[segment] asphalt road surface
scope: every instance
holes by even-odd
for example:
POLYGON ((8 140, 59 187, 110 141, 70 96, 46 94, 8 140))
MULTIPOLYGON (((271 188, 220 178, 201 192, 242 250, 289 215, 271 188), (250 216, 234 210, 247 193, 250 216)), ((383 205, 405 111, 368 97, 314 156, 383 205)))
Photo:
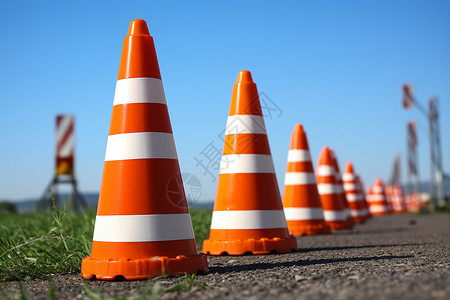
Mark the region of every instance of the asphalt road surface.
MULTIPOLYGON (((373 218, 367 224, 357 225, 352 231, 343 231, 329 235, 302 237, 298 239, 299 252, 280 255, 209 257, 210 274, 197 276, 196 280, 204 281, 209 286, 207 290, 195 287, 188 292, 182 291, 160 294, 157 298, 164 299, 279 299, 386 299, 450 299, 450 215, 417 216, 409 215, 392 215, 392 216, 373 218)), ((124 281, 114 282, 92 281, 88 283, 92 288, 102 292, 105 298, 109 297, 137 295, 147 286, 154 288, 145 281, 124 281)), ((59 275, 51 280, 51 284, 56 288, 57 299, 79 299, 88 298, 84 284, 78 274, 59 275)), ((47 299, 50 281, 35 280, 23 284, 33 299, 47 299)), ((166 289, 181 281, 180 277, 158 280, 159 289, 166 289)), ((13 282, 6 285, 6 289, 10 295, 18 290, 18 283, 13 282)))

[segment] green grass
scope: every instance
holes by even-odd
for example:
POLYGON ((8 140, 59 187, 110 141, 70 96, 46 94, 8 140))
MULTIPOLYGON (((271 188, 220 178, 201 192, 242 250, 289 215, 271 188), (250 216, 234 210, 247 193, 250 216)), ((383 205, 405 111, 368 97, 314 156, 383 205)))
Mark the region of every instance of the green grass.
MULTIPOLYGON (((92 210, 83 213, 67 212, 56 207, 52 212, 44 212, 20 215, 8 213, 0 213, 0 282, 16 280, 24 281, 39 278, 49 278, 57 274, 72 273, 80 272, 81 260, 85 257, 90 255, 96 211, 92 210)), ((191 215, 197 246, 201 248, 203 240, 208 238, 212 211, 193 209, 191 215)))

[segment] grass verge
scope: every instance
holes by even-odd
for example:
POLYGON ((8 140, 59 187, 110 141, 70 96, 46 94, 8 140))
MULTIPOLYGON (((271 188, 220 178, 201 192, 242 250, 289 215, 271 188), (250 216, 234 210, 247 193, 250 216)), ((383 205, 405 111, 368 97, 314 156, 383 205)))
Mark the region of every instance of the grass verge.
MULTIPOLYGON (((39 278, 46 279, 58 274, 80 272, 81 260, 85 257, 90 255, 91 251, 92 239, 96 213, 94 209, 83 212, 68 212, 56 206, 51 212, 44 212, 20 215, 8 213, 0 213, 0 282, 16 280, 24 281, 39 278)), ((191 216, 197 245, 201 247, 203 240, 208 237, 211 220, 211 210, 191 209, 191 216)))

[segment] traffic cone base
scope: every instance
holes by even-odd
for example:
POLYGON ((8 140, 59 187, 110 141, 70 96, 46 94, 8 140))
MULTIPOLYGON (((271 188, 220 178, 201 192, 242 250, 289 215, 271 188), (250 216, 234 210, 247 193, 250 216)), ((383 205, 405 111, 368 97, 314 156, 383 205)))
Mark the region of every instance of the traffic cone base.
POLYGON ((284 238, 275 237, 273 238, 266 238, 256 239, 252 238, 241 240, 243 239, 231 240, 215 240, 209 239, 204 241, 203 246, 203 250, 207 255, 243 255, 248 254, 261 255, 279 253, 295 252, 297 248, 297 242, 294 237, 284 238))
POLYGON ((327 225, 330 227, 331 231, 345 230, 348 229, 348 225, 347 225, 346 221, 327 221, 327 225))
POLYGON ((224 211, 214 210, 211 225, 210 239, 204 241, 203 246, 203 250, 206 254, 213 255, 241 255, 249 253, 258 254, 283 253, 295 251, 297 248, 297 243, 295 238, 290 236, 285 224, 283 210, 264 210, 224 211))
POLYGON ((118 276, 122 276, 128 280, 139 280, 157 277, 162 275, 193 274, 207 274, 209 270, 206 263, 207 257, 203 252, 195 255, 189 256, 180 255, 174 258, 170 258, 165 256, 147 259, 136 259, 132 260, 125 258, 119 260, 107 259, 101 260, 92 258, 91 256, 87 257, 83 260, 82 271, 82 277, 88 280, 95 278, 102 280, 115 280, 118 276))
POLYGON ((331 228, 322 220, 310 220, 304 221, 306 220, 297 221, 287 220, 287 223, 290 233, 295 236, 312 235, 323 234, 327 234, 331 233, 331 228))

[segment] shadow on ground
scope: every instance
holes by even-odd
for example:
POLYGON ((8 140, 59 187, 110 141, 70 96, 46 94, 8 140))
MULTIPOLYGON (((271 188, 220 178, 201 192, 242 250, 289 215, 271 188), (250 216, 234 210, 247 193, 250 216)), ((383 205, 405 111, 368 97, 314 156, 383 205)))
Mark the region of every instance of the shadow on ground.
POLYGON ((373 245, 351 246, 344 246, 328 247, 306 248, 299 248, 298 251, 303 253, 315 251, 329 251, 348 250, 353 249, 372 248, 376 248, 395 247, 416 246, 428 245, 432 245, 434 243, 410 243, 408 244, 391 244, 373 245))
POLYGON ((410 255, 406 256, 381 256, 365 257, 345 258, 329 259, 307 260, 290 261, 286 262, 266 263, 242 264, 235 266, 210 266, 210 272, 213 273, 223 274, 224 273, 245 271, 258 270, 264 270, 271 269, 277 267, 300 267, 312 265, 325 264, 343 262, 370 261, 412 258, 413 256, 410 255))

